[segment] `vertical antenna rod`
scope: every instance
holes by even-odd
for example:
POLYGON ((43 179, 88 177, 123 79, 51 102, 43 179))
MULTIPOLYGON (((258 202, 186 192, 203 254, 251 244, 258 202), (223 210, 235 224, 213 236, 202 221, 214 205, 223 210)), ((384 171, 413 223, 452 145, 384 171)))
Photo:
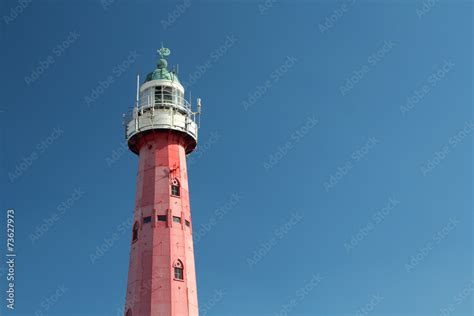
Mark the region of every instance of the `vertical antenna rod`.
POLYGON ((138 109, 139 104, 138 106, 139 100, 139 74, 137 74, 137 81, 136 96, 136 106, 138 109))
POLYGON ((198 121, 198 127, 200 126, 201 110, 202 107, 201 102, 201 98, 197 98, 197 105, 198 121))

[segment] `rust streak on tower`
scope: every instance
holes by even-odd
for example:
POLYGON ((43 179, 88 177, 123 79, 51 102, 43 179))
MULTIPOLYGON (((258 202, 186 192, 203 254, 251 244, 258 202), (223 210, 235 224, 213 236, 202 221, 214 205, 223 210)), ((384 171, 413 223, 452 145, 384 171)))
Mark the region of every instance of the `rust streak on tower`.
POLYGON ((160 56, 156 69, 147 76, 145 82, 140 85, 137 77, 137 100, 135 106, 125 117, 125 128, 129 149, 139 156, 135 206, 125 311, 125 316, 142 316, 146 315, 169 316, 179 316, 198 315, 198 307, 193 244, 186 156, 196 148, 198 128, 196 116, 200 114, 201 104, 197 100, 197 112, 193 112, 190 105, 184 98, 184 89, 178 79, 176 72, 168 70, 166 58, 170 53, 169 49, 163 47, 158 51, 160 56))

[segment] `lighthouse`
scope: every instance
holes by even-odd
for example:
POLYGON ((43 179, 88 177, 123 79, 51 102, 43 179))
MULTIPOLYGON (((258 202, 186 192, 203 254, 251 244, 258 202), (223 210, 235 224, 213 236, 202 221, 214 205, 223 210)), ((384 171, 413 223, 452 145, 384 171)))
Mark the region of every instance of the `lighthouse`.
POLYGON ((201 110, 201 100, 197 99, 195 112, 184 96, 184 89, 179 80, 176 69, 169 70, 166 58, 171 54, 169 49, 162 47, 158 51, 159 56, 156 68, 147 75, 143 83, 137 78, 137 92, 135 105, 124 117, 125 133, 129 149, 138 156, 138 168, 136 184, 136 194, 131 235, 131 246, 124 316, 185 316, 198 315, 197 291, 192 232, 193 223, 190 210, 188 175, 185 157, 196 148, 198 136, 198 120, 201 110))

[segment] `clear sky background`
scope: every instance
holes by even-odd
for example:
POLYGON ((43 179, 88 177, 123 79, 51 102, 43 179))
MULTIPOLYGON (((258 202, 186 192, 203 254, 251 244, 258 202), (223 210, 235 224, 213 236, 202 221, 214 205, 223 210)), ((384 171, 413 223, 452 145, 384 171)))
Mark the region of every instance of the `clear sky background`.
POLYGON ((16 311, 5 311, 5 259, 0 264, 2 279, 1 311, 7 315, 119 315, 124 304, 131 235, 130 219, 133 213, 137 157, 124 149, 123 113, 134 104, 136 74, 145 75, 155 68, 156 50, 163 43, 172 50, 169 65, 179 64, 179 76, 193 96, 203 98, 199 150, 188 157, 199 299, 202 315, 464 315, 472 315, 474 296, 472 229, 472 174, 473 4, 469 1, 237 1, 171 2, 140 0, 128 1, 20 1, 1 2, 2 101, 0 107, 1 133, 1 223, 4 228, 7 208, 15 209, 16 239, 16 311))

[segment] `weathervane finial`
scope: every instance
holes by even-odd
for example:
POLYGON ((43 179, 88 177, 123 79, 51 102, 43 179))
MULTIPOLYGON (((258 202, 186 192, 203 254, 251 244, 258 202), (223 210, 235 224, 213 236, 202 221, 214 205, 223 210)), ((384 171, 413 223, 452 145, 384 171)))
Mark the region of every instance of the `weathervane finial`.
POLYGON ((170 49, 164 47, 162 42, 161 48, 158 50, 157 51, 161 58, 163 59, 168 56, 169 56, 171 52, 170 53, 170 49))

